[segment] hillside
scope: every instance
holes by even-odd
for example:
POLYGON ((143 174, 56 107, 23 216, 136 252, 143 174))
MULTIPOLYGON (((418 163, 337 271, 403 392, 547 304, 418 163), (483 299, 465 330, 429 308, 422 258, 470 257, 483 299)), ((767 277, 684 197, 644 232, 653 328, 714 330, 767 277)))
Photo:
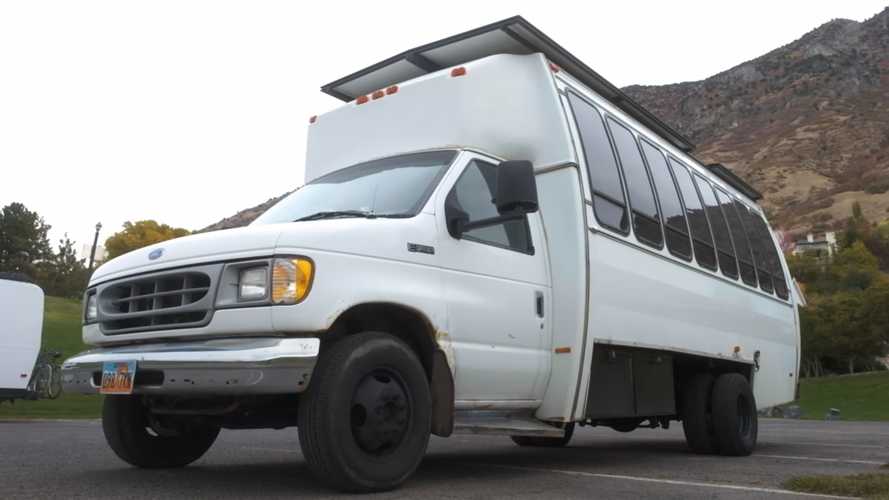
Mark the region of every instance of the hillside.
POLYGON ((759 189, 777 227, 796 232, 819 226, 834 226, 850 215, 852 202, 859 200, 866 216, 873 221, 889 218, 889 8, 865 22, 838 19, 827 23, 787 45, 701 81, 658 86, 631 86, 623 90, 699 145, 694 155, 703 161, 724 163, 759 189))
MULTIPOLYGON (((791 43, 704 80, 659 86, 630 86, 623 90, 699 145, 694 155, 705 163, 718 162, 726 164, 765 195, 763 203, 771 214, 774 227, 796 232, 838 226, 850 214, 853 202, 859 201, 866 217, 874 222, 889 218, 889 8, 865 22, 838 19, 830 21, 791 43)), ((207 227, 205 231, 246 225, 280 198, 274 198, 207 227)))

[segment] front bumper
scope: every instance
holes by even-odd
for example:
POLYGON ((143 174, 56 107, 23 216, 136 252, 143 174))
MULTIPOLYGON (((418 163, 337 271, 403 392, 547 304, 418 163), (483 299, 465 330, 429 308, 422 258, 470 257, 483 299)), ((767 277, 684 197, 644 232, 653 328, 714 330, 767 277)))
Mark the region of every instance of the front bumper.
POLYGON ((137 361, 137 369, 133 392, 137 394, 178 395, 229 395, 290 394, 303 392, 307 387, 319 353, 320 338, 242 338, 132 345, 90 350, 66 360, 61 367, 64 392, 98 394, 103 362, 137 361))

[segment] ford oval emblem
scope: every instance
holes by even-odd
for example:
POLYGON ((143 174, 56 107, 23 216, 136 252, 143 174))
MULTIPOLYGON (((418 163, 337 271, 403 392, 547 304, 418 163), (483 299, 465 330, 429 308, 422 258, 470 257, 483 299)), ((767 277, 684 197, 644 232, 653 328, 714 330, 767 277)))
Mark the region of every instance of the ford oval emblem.
POLYGON ((148 256, 150 260, 155 260, 159 258, 163 255, 164 250, 163 248, 159 248, 150 252, 148 256))

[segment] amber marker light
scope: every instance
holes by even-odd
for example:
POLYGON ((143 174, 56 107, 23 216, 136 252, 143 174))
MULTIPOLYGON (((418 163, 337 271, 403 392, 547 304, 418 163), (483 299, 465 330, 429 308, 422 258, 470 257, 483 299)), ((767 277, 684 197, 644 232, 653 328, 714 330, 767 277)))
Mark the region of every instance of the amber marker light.
POLYGON ((311 260, 298 257, 290 258, 276 258, 273 263, 272 274, 272 303, 277 304, 295 304, 302 301, 307 295, 311 286, 314 270, 314 266, 311 260))

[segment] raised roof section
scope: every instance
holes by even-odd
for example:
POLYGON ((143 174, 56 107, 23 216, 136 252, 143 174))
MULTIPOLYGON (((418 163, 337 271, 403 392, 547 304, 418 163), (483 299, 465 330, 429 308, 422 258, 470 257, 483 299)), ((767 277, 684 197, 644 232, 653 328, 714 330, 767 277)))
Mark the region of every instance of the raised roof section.
POLYGON ((449 67, 462 64, 495 54, 509 54, 524 55, 538 52, 629 115, 656 133, 677 148, 685 152, 692 152, 695 146, 686 138, 633 100, 619 89, 520 16, 516 16, 406 51, 320 87, 322 91, 346 102, 380 89, 449 67))

